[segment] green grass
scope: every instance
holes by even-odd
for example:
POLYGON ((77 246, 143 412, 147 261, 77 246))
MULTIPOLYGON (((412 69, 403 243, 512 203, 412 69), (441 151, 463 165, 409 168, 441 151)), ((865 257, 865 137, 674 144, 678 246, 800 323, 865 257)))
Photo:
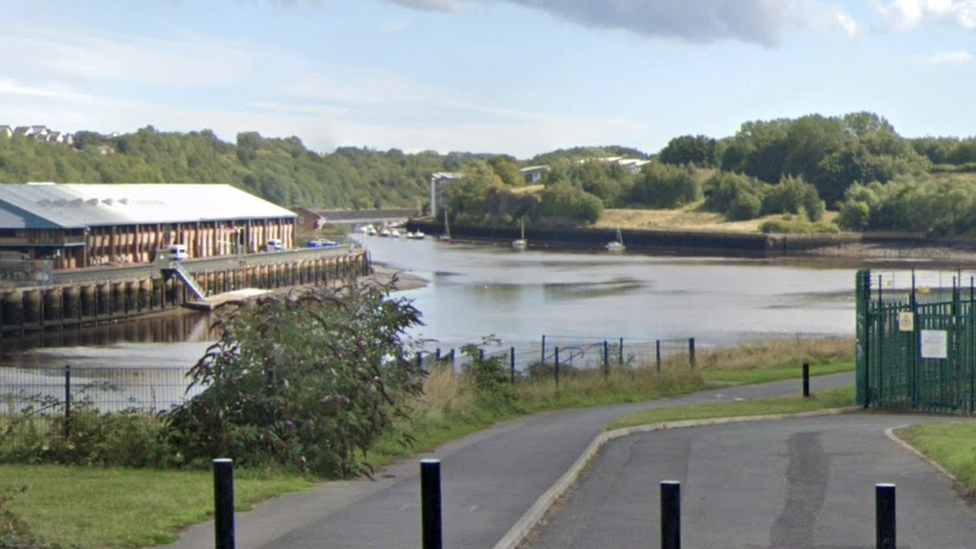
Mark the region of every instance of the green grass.
MULTIPOLYGON (((704 375, 706 380, 710 382, 722 382, 742 384, 759 384, 798 378, 802 371, 799 365, 790 364, 766 368, 727 370, 705 370, 704 375)), ((854 371, 855 365, 853 361, 842 361, 825 364, 817 364, 810 367, 810 376, 820 376, 854 371)))
POLYGON ((956 419, 946 423, 936 423, 912 426, 898 431, 897 435, 954 475, 963 486, 971 493, 976 492, 976 425, 973 421, 956 419))
MULTIPOLYGON (((0 469, 0 492, 8 488, 28 487, 26 492, 16 496, 4 507, 20 519, 29 529, 30 536, 52 546, 83 549, 107 549, 141 547, 175 542, 179 529, 205 520, 213 509, 213 477, 209 471, 190 471, 118 469, 52 466, 2 465, 0 469)), ((237 510, 246 510, 252 505, 281 493, 306 490, 314 485, 311 479, 252 471, 236 471, 235 492, 237 510)))
POLYGON ((741 417, 777 414, 788 414, 849 407, 855 405, 854 387, 846 387, 818 392, 810 397, 794 396, 780 398, 698 405, 676 408, 672 408, 644 411, 622 417, 608 425, 608 429, 631 427, 667 422, 726 417, 741 417))

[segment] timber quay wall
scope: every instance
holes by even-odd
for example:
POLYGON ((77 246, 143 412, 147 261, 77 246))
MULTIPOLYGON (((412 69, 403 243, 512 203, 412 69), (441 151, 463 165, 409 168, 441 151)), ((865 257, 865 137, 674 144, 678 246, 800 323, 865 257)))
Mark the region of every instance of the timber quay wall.
MULTIPOLYGON (((89 269, 56 273, 54 283, 46 286, 0 288, 0 338, 29 332, 60 329, 118 321, 179 308, 193 301, 194 295, 177 276, 165 277, 159 265, 143 265, 110 269, 89 269)), ((193 278, 208 296, 248 288, 269 290, 311 284, 330 284, 339 285, 371 273, 370 255, 363 249, 328 249, 258 254, 238 257, 187 261, 180 264, 193 278)))
MULTIPOLYGON (((807 254, 812 251, 860 241, 860 235, 852 234, 801 235, 710 232, 698 231, 621 230, 623 240, 628 250, 670 252, 693 255, 718 255, 760 257, 807 254)), ((616 239, 616 231, 608 229, 578 228, 526 228, 526 237, 530 247, 545 247, 569 249, 604 249, 607 243, 616 239)), ((519 228, 505 227, 458 227, 450 226, 452 239, 461 240, 500 242, 508 243, 521 237, 519 228)), ((408 230, 414 231, 418 229, 428 234, 441 234, 444 225, 429 221, 410 220, 407 225, 408 230)))

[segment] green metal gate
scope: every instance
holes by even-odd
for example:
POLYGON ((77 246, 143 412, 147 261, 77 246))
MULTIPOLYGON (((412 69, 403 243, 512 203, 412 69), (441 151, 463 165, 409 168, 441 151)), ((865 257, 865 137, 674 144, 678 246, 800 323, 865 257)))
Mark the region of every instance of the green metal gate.
POLYGON ((972 278, 968 288, 961 288, 960 276, 953 277, 952 288, 917 289, 913 273, 911 289, 886 292, 883 277, 877 277, 877 287, 873 290, 871 271, 862 270, 857 273, 856 288, 856 341, 857 403, 862 406, 890 409, 905 409, 929 412, 971 414, 976 408, 976 300, 972 278))

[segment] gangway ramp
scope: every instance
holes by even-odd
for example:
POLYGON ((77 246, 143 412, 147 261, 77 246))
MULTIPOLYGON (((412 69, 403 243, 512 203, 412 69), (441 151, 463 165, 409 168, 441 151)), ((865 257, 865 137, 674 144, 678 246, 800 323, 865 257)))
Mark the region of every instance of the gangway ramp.
POLYGON ((161 269, 164 275, 167 280, 173 276, 177 276, 198 300, 206 300, 206 293, 189 272, 176 262, 170 262, 161 269))

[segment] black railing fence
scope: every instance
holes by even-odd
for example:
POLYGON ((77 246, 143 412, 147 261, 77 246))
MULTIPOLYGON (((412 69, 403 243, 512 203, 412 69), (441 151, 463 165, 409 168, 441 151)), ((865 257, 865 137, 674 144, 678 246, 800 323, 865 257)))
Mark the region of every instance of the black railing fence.
MULTIPOLYGON (((683 364, 692 367, 696 365, 696 338, 646 339, 605 338, 555 335, 543 335, 538 342, 507 346, 499 345, 482 347, 483 357, 496 359, 508 366, 514 379, 554 375, 557 370, 564 373, 579 371, 609 371, 622 368, 653 367, 660 371, 664 363, 679 358, 683 364)), ((428 370, 438 366, 446 367, 460 373, 472 360, 459 349, 429 348, 415 354, 416 363, 428 370)))
MULTIPOLYGON (((45 367, 0 367, 0 428, 5 435, 0 441, 17 443, 10 427, 14 418, 33 418, 30 430, 59 429, 71 422, 72 414, 83 412, 107 414, 124 412, 151 415, 171 410, 201 392, 202 386, 189 390, 188 367, 129 367, 117 365, 83 366, 57 365, 45 367)), ((599 371, 608 377, 612 371, 655 365, 660 372, 662 363, 677 357, 681 367, 695 366, 694 339, 644 340, 605 339, 562 336, 544 336, 534 345, 481 347, 479 356, 497 360, 511 372, 512 383, 553 378, 558 385, 560 377, 583 371, 599 371)), ((462 372, 472 359, 457 349, 435 349, 418 352, 412 359, 428 372, 438 368, 446 368, 456 373, 462 372)))

